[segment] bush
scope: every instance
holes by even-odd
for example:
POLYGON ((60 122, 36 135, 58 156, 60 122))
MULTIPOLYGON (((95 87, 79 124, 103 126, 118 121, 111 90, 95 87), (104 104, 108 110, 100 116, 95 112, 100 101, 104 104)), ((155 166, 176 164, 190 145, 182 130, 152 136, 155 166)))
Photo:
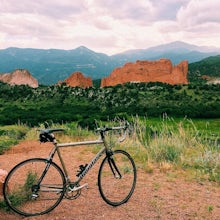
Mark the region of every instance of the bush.
POLYGON ((180 158, 181 153, 180 149, 173 145, 161 144, 155 148, 151 148, 150 151, 151 158, 152 158, 157 162, 178 162, 180 158))
POLYGON ((24 138, 26 134, 29 130, 29 129, 27 126, 23 125, 12 125, 10 126, 4 126, 0 127, 0 154, 3 154, 6 150, 10 149, 10 147, 18 143, 19 141, 20 140, 24 138))

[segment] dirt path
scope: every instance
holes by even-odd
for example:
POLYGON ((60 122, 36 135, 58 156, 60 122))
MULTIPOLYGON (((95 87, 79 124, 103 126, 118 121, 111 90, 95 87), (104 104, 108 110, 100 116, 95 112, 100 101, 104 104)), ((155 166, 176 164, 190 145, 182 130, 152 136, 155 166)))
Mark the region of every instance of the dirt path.
MULTIPOLYGON (((100 197, 97 185, 97 171, 100 164, 96 164, 94 168, 88 174, 85 180, 89 185, 89 190, 84 189, 80 197, 76 200, 70 200, 64 199, 59 206, 47 215, 29 218, 25 218, 12 213, 6 213, 0 210, 0 220, 16 220, 25 219, 37 220, 41 219, 54 220, 98 220, 102 219, 113 220, 145 220, 161 219, 166 220, 192 220, 190 219, 220 220, 220 187, 210 182, 205 182, 199 183, 191 180, 187 181, 183 175, 179 175, 171 172, 167 173, 162 173, 156 170, 152 174, 145 173, 140 169, 138 169, 138 176, 136 188, 134 193, 130 200, 124 205, 117 207, 112 207, 106 204, 100 197)), ((12 149, 4 155, 0 156, 0 168, 8 171, 17 163, 25 159, 33 157, 47 157, 51 144, 40 144, 36 142, 23 142, 12 149)), ((84 150, 81 148, 68 148, 63 150, 69 169, 75 172, 79 164, 84 164, 83 159, 86 163, 92 157, 91 148, 84 150), (75 160, 72 158, 78 158, 75 160)))

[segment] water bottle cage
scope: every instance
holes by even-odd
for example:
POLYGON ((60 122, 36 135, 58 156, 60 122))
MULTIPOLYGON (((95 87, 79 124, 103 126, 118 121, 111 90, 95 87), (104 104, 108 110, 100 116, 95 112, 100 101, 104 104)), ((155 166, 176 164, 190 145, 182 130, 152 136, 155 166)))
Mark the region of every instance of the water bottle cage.
POLYGON ((88 164, 84 165, 80 165, 79 167, 79 171, 78 169, 76 176, 79 177, 85 169, 86 168, 88 164))

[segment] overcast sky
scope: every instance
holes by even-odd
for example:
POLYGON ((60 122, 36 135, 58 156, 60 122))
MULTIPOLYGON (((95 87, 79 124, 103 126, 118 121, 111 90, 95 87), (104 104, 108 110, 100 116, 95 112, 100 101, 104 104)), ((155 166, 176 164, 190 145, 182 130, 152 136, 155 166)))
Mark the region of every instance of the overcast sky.
POLYGON ((174 41, 183 41, 191 44, 220 47, 220 0, 116 0, 24 0, 20 1, 16 0, 0 0, 0 49, 4 49, 8 47, 33 48, 37 48, 46 49, 50 48, 63 49, 74 49, 82 45, 97 52, 102 52, 110 55, 122 52, 131 49, 145 49, 149 47, 167 43, 174 41))

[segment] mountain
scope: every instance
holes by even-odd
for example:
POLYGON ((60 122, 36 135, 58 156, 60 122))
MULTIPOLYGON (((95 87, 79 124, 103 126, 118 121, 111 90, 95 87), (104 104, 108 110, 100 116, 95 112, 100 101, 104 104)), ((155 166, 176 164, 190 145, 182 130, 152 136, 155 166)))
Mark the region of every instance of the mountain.
POLYGON ((165 58, 170 59, 175 65, 183 60, 188 60, 189 63, 195 62, 210 56, 216 55, 220 54, 220 48, 206 47, 201 47, 183 42, 179 41, 176 41, 171 43, 159 45, 160 46, 151 47, 147 49, 129 50, 123 53, 117 54, 113 56, 113 58, 118 60, 119 61, 121 65, 126 62, 131 61, 133 62, 137 60, 157 60, 161 58, 165 58))
POLYGON ((220 78, 220 55, 216 55, 218 56, 213 56, 209 57, 197 62, 189 64, 189 74, 198 73, 199 73, 200 76, 205 75, 211 77, 216 77, 220 78))
POLYGON ((220 54, 220 48, 216 48, 200 47, 182 42, 177 41, 168 44, 164 44, 146 49, 141 49, 125 51, 126 52, 109 56, 103 53, 97 53, 83 46, 77 48, 72 50, 44 49, 18 48, 9 48, 0 50, 0 73, 12 72, 16 69, 26 69, 37 79, 40 84, 53 84, 60 80, 64 80, 66 78, 72 73, 77 71, 82 72, 85 77, 91 77, 93 80, 100 79, 107 76, 117 67, 123 66, 126 62, 135 62, 138 60, 157 60, 161 58, 166 58, 171 60, 174 65, 184 60, 188 60, 189 63, 196 62, 210 56, 220 54))
POLYGON ((60 80, 63 80, 68 77, 71 73, 76 71, 81 72, 86 76, 90 76, 95 79, 103 78, 102 75, 109 74, 114 67, 114 63, 110 57, 106 55, 101 53, 97 53, 85 47, 81 46, 73 50, 64 50, 50 49, 46 50, 40 49, 33 49, 9 48, 4 50, 0 50, 0 72, 3 73, 7 72, 11 72, 15 69, 25 69, 29 70, 34 77, 37 78, 40 84, 53 84, 60 80))

